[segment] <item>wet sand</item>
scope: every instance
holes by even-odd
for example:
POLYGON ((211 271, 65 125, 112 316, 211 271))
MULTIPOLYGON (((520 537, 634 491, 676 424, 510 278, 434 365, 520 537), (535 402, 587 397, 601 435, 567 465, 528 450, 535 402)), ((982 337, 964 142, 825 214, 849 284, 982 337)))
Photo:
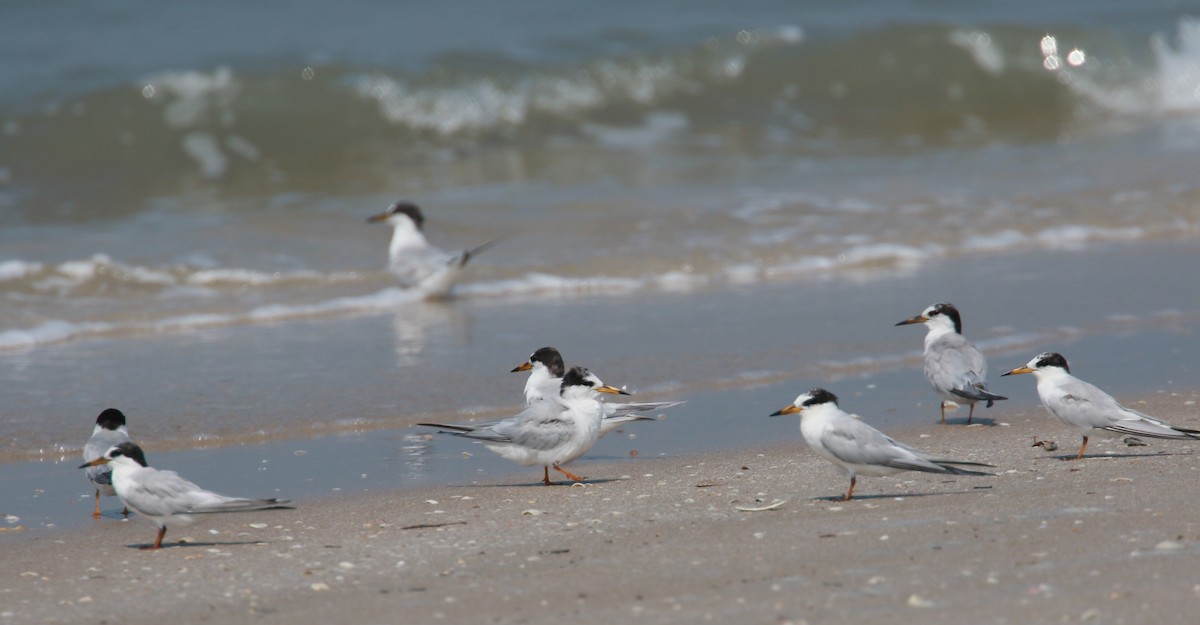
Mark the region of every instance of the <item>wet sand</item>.
MULTIPOLYGON (((146 520, 102 520, 84 529, 55 532, 6 545, 0 574, 0 623, 230 623, 427 622, 564 623, 663 622, 1096 623, 1188 622, 1200 607, 1200 528, 1193 497, 1200 467, 1200 442, 1154 441, 1142 448, 1094 438, 1088 459, 1066 462, 1078 450, 1078 437, 1038 408, 993 408, 994 426, 924 425, 885 429, 900 439, 936 454, 996 464, 994 478, 915 474, 861 479, 854 502, 833 501, 848 485, 832 466, 805 449, 793 424, 776 445, 676 457, 578 461, 574 468, 592 478, 585 486, 540 486, 536 469, 449 486, 298 501, 298 509, 216 517, 166 535, 171 547, 155 552, 138 551, 156 532, 146 520), (1058 441, 1057 452, 1030 446, 1035 437, 1058 441), (761 507, 779 499, 787 501, 776 510, 744 512, 737 507, 761 507)), ((1200 427, 1199 390, 1123 398, 1128 404, 1186 427, 1200 427)))

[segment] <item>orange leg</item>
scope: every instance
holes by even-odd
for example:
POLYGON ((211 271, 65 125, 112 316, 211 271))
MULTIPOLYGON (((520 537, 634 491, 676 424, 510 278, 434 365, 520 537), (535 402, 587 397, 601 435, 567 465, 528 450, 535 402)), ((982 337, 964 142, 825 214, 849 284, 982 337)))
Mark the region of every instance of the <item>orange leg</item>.
POLYGON ((557 465, 554 465, 554 469, 564 475, 569 479, 575 482, 583 482, 587 478, 578 476, 562 468, 557 465))
POLYGON ((96 489, 95 496, 95 506, 93 514, 93 518, 100 518, 101 514, 99 502, 100 502, 100 493, 99 489, 96 489))
POLYGON ((945 403, 943 400, 940 404, 941 414, 941 424, 945 424, 946 422, 945 411, 945 403))
POLYGON ((553 485, 553 482, 550 480, 548 472, 549 468, 548 466, 544 468, 544 484, 548 486, 553 485))
POLYGON ((143 550, 156 550, 161 548, 162 542, 165 535, 166 530, 165 526, 160 528, 155 542, 153 546, 142 547, 143 550))
POLYGON ((1087 436, 1083 436, 1082 446, 1077 456, 1076 460, 1084 459, 1084 454, 1089 440, 1087 436))
POLYGON ((846 494, 840 501, 850 501, 854 490, 856 485, 856 476, 851 476, 851 482, 850 487, 846 494))

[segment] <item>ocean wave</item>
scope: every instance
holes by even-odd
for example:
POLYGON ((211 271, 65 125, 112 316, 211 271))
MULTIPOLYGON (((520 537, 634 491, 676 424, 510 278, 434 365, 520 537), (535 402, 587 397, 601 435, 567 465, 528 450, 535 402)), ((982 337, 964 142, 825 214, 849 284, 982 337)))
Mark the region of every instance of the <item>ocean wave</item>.
MULTIPOLYGON (((7 288, 11 309, 27 308, 34 312, 13 317, 21 322, 65 307, 83 311, 84 319, 46 319, 20 327, 0 328, 0 350, 27 349, 74 340, 119 335, 180 332, 314 317, 394 312, 423 304, 420 293, 392 287, 360 295, 321 296, 340 290, 333 287, 373 283, 362 279, 365 273, 302 271, 271 273, 239 269, 193 269, 140 267, 117 262, 99 253, 90 259, 50 265, 9 260, 0 265, 0 275, 15 283, 40 291, 35 302, 23 301, 7 288), (128 306, 128 292, 104 286, 130 281, 157 294, 157 304, 128 306), (162 298, 175 296, 188 298, 184 306, 163 305, 162 298), (274 293, 271 288, 293 284, 302 288, 274 293), (196 306, 201 300, 210 310, 181 313, 196 306), (298 292, 310 301, 296 302, 298 292)), ((1167 233, 1145 229, 1063 225, 1025 233, 1011 229, 967 238, 956 245, 864 242, 856 244, 825 244, 826 253, 797 256, 786 253, 749 262, 726 261, 659 265, 643 264, 640 273, 625 275, 568 275, 543 272, 524 272, 507 276, 501 269, 491 272, 492 278, 458 284, 453 294, 460 298, 580 297, 585 296, 623 297, 642 292, 680 292, 729 284, 746 284, 826 277, 833 274, 871 279, 890 272, 910 270, 924 263, 980 253, 995 254, 1031 249, 1077 249, 1096 242, 1136 240, 1167 233)))
POLYGON ((1172 118, 1200 115, 1200 26, 1195 19, 1181 19, 1175 31, 1133 42, 1096 29, 1057 34, 1020 26, 977 26, 967 29, 939 24, 898 24, 846 35, 810 37, 794 26, 758 32, 745 31, 670 50, 594 58, 570 64, 443 62, 422 72, 344 66, 286 67, 273 72, 219 67, 155 73, 131 85, 109 87, 33 112, 0 110, 6 122, 0 157, 10 188, 21 194, 33 187, 51 195, 64 178, 85 182, 121 171, 102 165, 117 156, 124 167, 158 176, 193 176, 210 180, 301 181, 333 162, 352 170, 375 170, 381 154, 393 159, 444 157, 498 145, 520 148, 568 143, 615 148, 702 146, 815 154, 858 152, 866 145, 919 149, 967 143, 1056 140, 1064 131, 1106 127, 1113 116, 1172 118), (97 141, 94 128, 115 129, 97 141))
POLYGON ((78 293, 100 293, 117 291, 140 290, 148 292, 161 292, 168 287, 191 286, 220 286, 234 289, 289 284, 332 284, 362 281, 362 272, 348 271, 325 272, 312 270, 268 271, 233 268, 202 268, 180 265, 161 267, 148 267, 115 261, 109 254, 99 253, 88 258, 65 261, 55 264, 15 259, 0 262, 0 281, 9 292, 23 292, 69 296, 78 293))
POLYGON ((50 320, 33 327, 0 331, 0 350, 28 349, 75 340, 118 335, 155 334, 191 331, 256 323, 267 323, 313 317, 397 310, 422 300, 421 294, 398 288, 388 288, 368 295, 335 298, 308 304, 266 304, 242 312, 189 314, 170 316, 159 319, 143 319, 114 322, 74 322, 63 320, 50 320))

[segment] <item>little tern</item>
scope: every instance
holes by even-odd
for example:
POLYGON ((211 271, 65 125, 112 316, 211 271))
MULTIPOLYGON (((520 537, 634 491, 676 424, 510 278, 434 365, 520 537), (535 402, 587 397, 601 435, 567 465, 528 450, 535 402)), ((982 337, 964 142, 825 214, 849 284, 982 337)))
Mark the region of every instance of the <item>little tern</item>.
POLYGON ((983 354, 963 336, 961 316, 956 307, 948 303, 939 303, 928 307, 919 315, 897 322, 896 326, 924 323, 928 329, 924 344, 924 375, 940 398, 941 423, 945 423, 945 401, 958 402, 966 401, 969 405, 968 425, 972 421, 975 402, 984 401, 989 409, 995 401, 1008 399, 987 391, 985 382, 987 365, 983 354))
POLYGON ((836 396, 827 390, 815 388, 798 396, 793 403, 770 415, 775 416, 800 413, 802 437, 814 452, 838 466, 842 473, 850 478, 850 488, 840 500, 849 501, 852 497, 859 474, 870 476, 884 476, 903 471, 915 471, 959 475, 984 476, 991 474, 960 468, 956 465, 992 467, 982 463, 934 458, 887 436, 873 427, 843 411, 838 405, 836 396))
MULTIPOLYGON (((531 371, 524 388, 527 406, 546 400, 558 401, 565 365, 560 352, 552 346, 537 349, 527 361, 513 368, 511 372, 531 371)), ((668 401, 666 402, 641 402, 615 403, 603 402, 604 418, 601 424, 601 437, 625 423, 640 420, 655 420, 654 417, 637 413, 651 412, 681 405, 684 401, 668 401)))
MULTIPOLYGON (((108 407, 97 416, 91 436, 83 447, 83 460, 88 461, 98 458, 109 448, 124 442, 132 442, 127 432, 125 415, 119 410, 108 407)), ((86 477, 95 487, 95 507, 92 517, 97 518, 101 517, 100 504, 100 495, 111 496, 117 495, 112 485, 112 468, 105 466, 89 467, 85 473, 86 477)), ((130 512, 126 507, 122 513, 127 516, 130 512)))
POLYGON ((282 508, 287 508, 288 500, 273 499, 253 499, 229 497, 206 490, 171 471, 159 470, 148 466, 142 448, 131 442, 124 442, 107 449, 103 455, 79 466, 85 468, 109 465, 112 469, 112 486, 126 507, 153 521, 159 528, 155 544, 142 549, 160 549, 167 527, 189 525, 195 521, 194 515, 282 508))
POLYGON ((1060 353, 1044 352, 1035 357, 1024 366, 1015 368, 1001 375, 1034 374, 1037 381, 1037 392, 1045 409, 1065 424, 1082 433, 1082 445, 1075 460, 1083 459, 1090 435, 1113 436, 1132 436, 1166 439, 1200 439, 1200 431, 1176 427, 1162 420, 1125 407, 1099 388, 1071 375, 1067 361, 1060 353))
POLYGON ((386 222, 394 228, 389 248, 389 269, 403 288, 416 289, 429 298, 445 297, 465 265, 478 254, 496 243, 495 239, 473 248, 454 252, 446 252, 430 244, 423 233, 424 216, 420 208, 411 202, 397 201, 381 213, 369 217, 367 222, 386 222))
POLYGON ((621 390, 604 384, 600 379, 585 368, 576 366, 567 371, 563 378, 558 401, 544 401, 536 402, 514 417, 500 421, 477 424, 456 424, 422 423, 417 425, 441 428, 451 434, 477 440, 490 450, 521 466, 544 466, 543 484, 552 485, 548 472, 551 467, 574 482, 581 482, 585 479, 562 468, 591 449, 600 437, 601 422, 603 418, 603 405, 598 399, 600 393, 628 394, 621 390))

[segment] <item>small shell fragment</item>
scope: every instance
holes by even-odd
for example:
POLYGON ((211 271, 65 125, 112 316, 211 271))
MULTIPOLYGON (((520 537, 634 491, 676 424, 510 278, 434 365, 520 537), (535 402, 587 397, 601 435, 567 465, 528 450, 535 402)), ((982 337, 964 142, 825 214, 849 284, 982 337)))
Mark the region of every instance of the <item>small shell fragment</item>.
POLYGON ((747 512, 753 512, 766 511, 778 509, 788 502, 786 500, 780 499, 776 499, 769 505, 757 507, 734 506, 736 510, 747 512))

